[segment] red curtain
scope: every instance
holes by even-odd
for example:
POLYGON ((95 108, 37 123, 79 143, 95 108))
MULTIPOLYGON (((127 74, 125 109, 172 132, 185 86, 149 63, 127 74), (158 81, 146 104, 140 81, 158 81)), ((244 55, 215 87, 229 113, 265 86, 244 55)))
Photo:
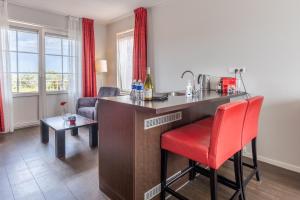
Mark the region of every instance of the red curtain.
POLYGON ((144 82, 146 78, 147 68, 147 9, 143 8, 138 8, 134 10, 135 16, 134 38, 134 42, 133 63, 133 79, 137 80, 141 80, 144 82))
POLYGON ((96 83, 96 79, 95 58, 95 50, 94 29, 94 21, 90 19, 83 18, 82 21, 82 38, 83 44, 82 63, 83 67, 82 71, 83 81, 83 96, 86 97, 95 97, 97 94, 96 83))
POLYGON ((3 102, 2 97, 3 99, 2 95, 1 84, 0 86, 0 132, 4 132, 5 131, 4 116, 3 102))

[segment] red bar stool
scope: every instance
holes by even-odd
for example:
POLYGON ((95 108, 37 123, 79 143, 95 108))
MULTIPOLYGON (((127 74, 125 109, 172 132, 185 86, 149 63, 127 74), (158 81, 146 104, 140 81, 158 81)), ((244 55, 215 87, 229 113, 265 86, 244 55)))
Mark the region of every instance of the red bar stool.
POLYGON ((239 196, 240 199, 243 199, 242 181, 240 172, 241 172, 241 136, 247 105, 247 101, 240 101, 222 105, 218 107, 212 126, 210 127, 199 126, 196 122, 170 131, 163 134, 161 140, 161 200, 164 200, 167 192, 179 199, 185 200, 188 199, 168 187, 187 173, 191 173, 189 178, 193 178, 195 171, 210 177, 211 199, 216 200, 217 198, 217 182, 220 182, 236 190, 232 198, 239 196), (169 151, 187 158, 190 160, 190 166, 182 171, 182 173, 173 179, 167 181, 167 161, 169 151), (224 177, 217 175, 217 171, 223 164, 227 160, 234 155, 235 160, 235 182, 229 180, 224 177), (208 166, 211 170, 206 170, 196 163, 202 164, 208 166))
MULTIPOLYGON (((257 153, 256 140, 258 132, 259 118, 260 113, 264 98, 263 96, 256 96, 248 99, 247 98, 248 104, 248 105, 245 117, 243 130, 242 137, 242 148, 244 147, 251 142, 252 146, 252 158, 253 165, 251 165, 247 163, 243 163, 243 167, 244 166, 254 169, 253 170, 247 178, 243 181, 243 185, 247 185, 254 175, 256 175, 256 180, 260 182, 260 175, 257 162, 257 153)), ((214 118, 213 117, 209 117, 202 120, 195 122, 195 124, 205 127, 209 127, 212 126, 214 118)))
POLYGON ((242 148, 251 142, 252 146, 252 155, 253 165, 250 165, 246 163, 243 163, 243 165, 252 168, 253 170, 249 176, 247 177, 245 181, 243 181, 243 185, 247 185, 254 175, 256 175, 257 182, 258 181, 260 181, 260 176, 257 161, 257 155, 256 140, 258 132, 259 120, 260 113, 264 98, 263 96, 257 96, 247 99, 248 103, 248 107, 246 113, 243 130, 242 137, 242 148))

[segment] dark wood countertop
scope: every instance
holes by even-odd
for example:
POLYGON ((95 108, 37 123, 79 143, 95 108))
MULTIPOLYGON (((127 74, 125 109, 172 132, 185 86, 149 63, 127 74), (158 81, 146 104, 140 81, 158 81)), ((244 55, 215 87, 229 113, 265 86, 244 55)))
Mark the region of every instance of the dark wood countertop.
POLYGON ((242 93, 228 94, 221 94, 214 91, 203 91, 199 98, 193 98, 189 99, 184 96, 169 96, 168 100, 162 101, 134 101, 130 99, 129 95, 123 96, 112 97, 108 97, 100 98, 100 101, 109 101, 123 104, 128 106, 132 106, 136 107, 136 109, 147 112, 158 114, 174 111, 187 108, 199 103, 210 102, 221 100, 228 99, 241 96, 243 96, 247 93, 241 92, 242 93))

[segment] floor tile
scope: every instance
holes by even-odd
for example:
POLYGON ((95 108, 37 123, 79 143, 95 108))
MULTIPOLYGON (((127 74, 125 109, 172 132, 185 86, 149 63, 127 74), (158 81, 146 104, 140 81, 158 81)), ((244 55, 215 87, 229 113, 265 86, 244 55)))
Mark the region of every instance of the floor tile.
POLYGON ((8 173, 8 175, 9 181, 11 185, 16 185, 21 184, 25 182, 34 181, 34 178, 31 173, 28 169, 24 169, 26 170, 17 171, 10 173, 8 173))
POLYGON ((7 177, 6 176, 2 176, 1 178, 0 176, 0 199, 3 200, 11 200, 13 199, 13 195, 11 187, 7 177))
POLYGON ((64 180, 59 178, 56 174, 50 173, 44 176, 38 177, 37 176, 36 181, 42 191, 47 191, 58 186, 59 185, 64 184, 64 180))
POLYGON ((10 174, 18 172, 27 170, 28 168, 24 161, 22 159, 21 161, 9 164, 5 166, 5 168, 8 174, 10 174))
POLYGON ((64 184, 59 184, 61 185, 55 185, 57 186, 48 189, 42 192, 47 200, 75 200, 75 198, 72 194, 64 184))
POLYGON ((44 199, 43 195, 35 181, 33 180, 34 181, 30 181, 15 185, 12 185, 12 189, 14 197, 16 200, 23 199, 30 199, 35 200, 44 199))

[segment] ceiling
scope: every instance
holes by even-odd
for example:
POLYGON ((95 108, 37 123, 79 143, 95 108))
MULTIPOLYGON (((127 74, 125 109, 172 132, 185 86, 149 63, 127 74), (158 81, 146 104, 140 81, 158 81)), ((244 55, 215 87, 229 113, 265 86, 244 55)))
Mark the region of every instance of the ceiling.
POLYGON ((94 19, 103 23, 108 23, 114 20, 132 13, 135 8, 143 6, 144 7, 150 7, 158 4, 164 0, 8 0, 9 3, 41 10, 64 15, 70 15, 80 17, 85 17, 94 19))

